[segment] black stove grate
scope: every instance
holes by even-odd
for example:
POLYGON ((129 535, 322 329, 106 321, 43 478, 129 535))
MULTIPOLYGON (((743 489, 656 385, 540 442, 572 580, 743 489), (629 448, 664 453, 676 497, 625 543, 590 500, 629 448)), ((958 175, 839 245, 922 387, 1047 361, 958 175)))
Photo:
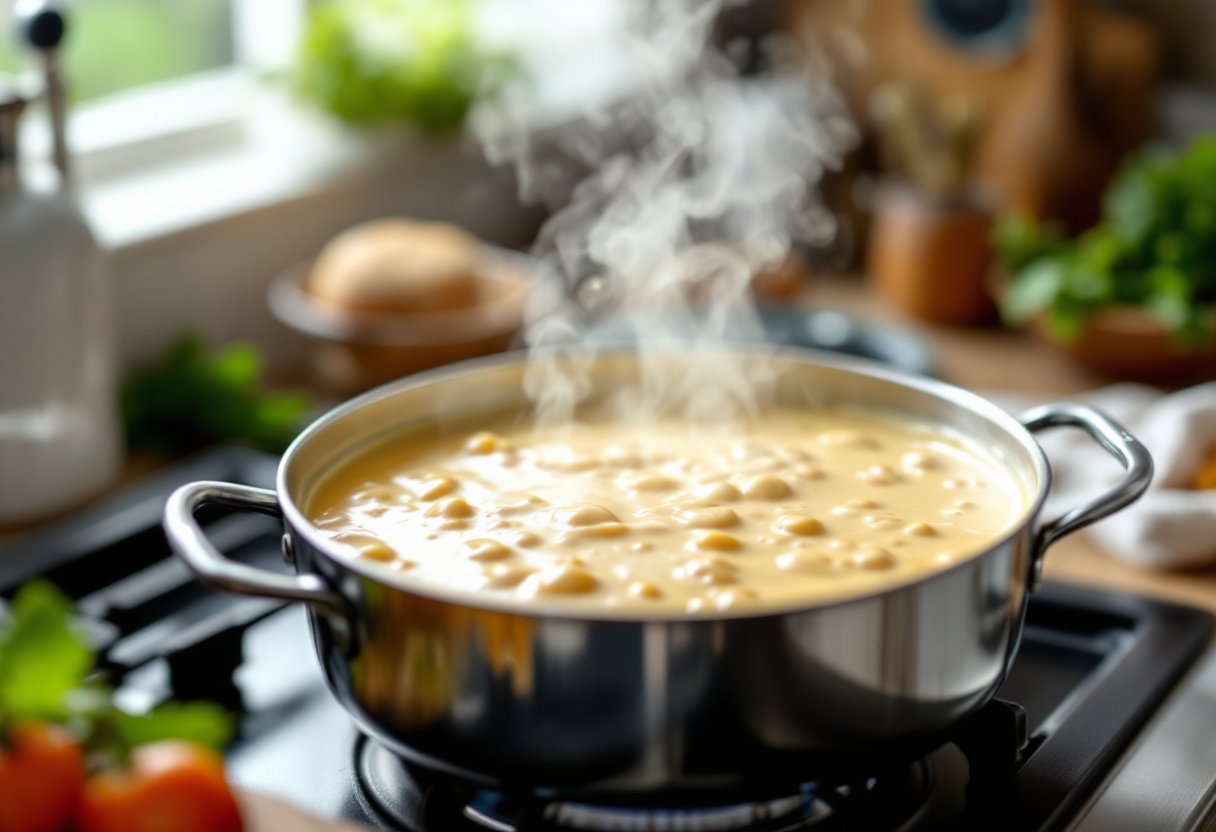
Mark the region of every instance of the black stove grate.
MULTIPOLYGON (((278 794, 322 814, 356 820, 383 828, 463 832, 550 830, 588 827, 675 829, 695 822, 677 806, 650 815, 600 807, 582 801, 496 795, 414 774, 399 761, 363 739, 324 687, 301 612, 275 602, 216 594, 197 585, 170 552, 159 527, 164 499, 177 486, 194 480, 220 480, 273 488, 277 459, 248 450, 228 447, 205 454, 125 490, 107 501, 0 551, 0 598, 34 577, 48 578, 75 599, 93 631, 107 672, 140 707, 168 698, 210 699, 245 713, 240 740, 229 757, 230 774, 241 785, 278 794), (369 759, 381 768, 376 779, 369 776, 369 759)), ((1050 584, 1031 598, 1022 647, 999 697, 1018 706, 995 702, 982 711, 949 743, 912 768, 847 782, 823 782, 781 795, 723 803, 700 819, 720 832, 744 818, 758 821, 747 828, 921 832, 1045 832, 1062 829, 1207 643, 1214 619, 1205 612, 1127 595, 1050 584)), ((219 548, 240 561, 283 571, 280 524, 272 518, 213 510, 202 517, 219 548)))
MULTIPOLYGON (((114 684, 121 685, 129 673, 162 662, 168 678, 155 698, 209 699, 238 712, 244 704, 232 677, 242 662, 242 638, 247 628, 284 606, 283 602, 253 598, 239 598, 207 590, 195 582, 183 563, 172 556, 159 523, 166 496, 180 484, 198 479, 233 481, 273 488, 277 458, 233 446, 205 454, 135 486, 42 533, 31 535, 0 551, 0 596, 8 597, 22 584, 37 577, 49 580, 75 600, 99 648, 99 662, 114 684)), ((220 509, 201 516, 211 538, 232 558, 260 567, 287 571, 280 553, 281 529, 277 520, 259 515, 235 515, 220 509)))

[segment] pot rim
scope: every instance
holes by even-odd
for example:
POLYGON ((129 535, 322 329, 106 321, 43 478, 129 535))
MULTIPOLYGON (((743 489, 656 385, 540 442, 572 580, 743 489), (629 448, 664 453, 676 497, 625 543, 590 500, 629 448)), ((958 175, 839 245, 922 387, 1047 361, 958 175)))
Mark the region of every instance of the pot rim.
MULTIPOLYGON (((766 358, 791 358, 907 386, 966 408, 991 421, 1014 438, 1031 456, 1039 486, 1037 493, 1029 496, 1018 519, 1008 530, 968 556, 943 569, 880 589, 802 605, 790 605, 756 610, 714 611, 706 613, 660 612, 624 616, 601 609, 572 612, 568 609, 528 608, 506 599, 474 597, 469 591, 428 586, 412 586, 360 559, 342 556, 300 510, 287 488, 287 473, 296 454, 321 430, 370 404, 434 382, 483 373, 496 367, 520 364, 534 357, 528 350, 516 350, 468 360, 417 373, 377 387, 338 406, 315 420, 294 440, 283 455, 276 472, 276 489, 283 516, 293 533, 302 536, 311 548, 341 567, 372 582, 427 599, 473 609, 554 620, 618 622, 622 624, 653 623, 703 623, 750 618, 759 619, 831 608, 893 596, 918 585, 945 579, 1015 540, 1039 517, 1051 487, 1052 471, 1044 451, 1025 426, 1001 407, 975 393, 933 378, 918 376, 874 362, 800 347, 726 344, 721 349, 766 358)), ((611 357, 635 353, 631 346, 565 347, 555 357, 592 354, 611 357)))

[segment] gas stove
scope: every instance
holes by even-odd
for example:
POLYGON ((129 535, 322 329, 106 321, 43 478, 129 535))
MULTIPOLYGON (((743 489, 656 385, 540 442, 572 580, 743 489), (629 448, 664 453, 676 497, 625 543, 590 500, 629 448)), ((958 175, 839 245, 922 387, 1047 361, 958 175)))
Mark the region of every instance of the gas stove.
MULTIPOLYGON (((357 821, 375 828, 416 832, 559 832, 566 829, 635 832, 783 832, 790 830, 1085 832, 1211 830, 1216 781, 1216 654, 1205 654, 1214 619, 1206 612, 1128 595, 1049 584, 1031 598, 1021 650, 998 697, 919 761, 876 761, 874 766, 730 791, 592 797, 546 792, 500 794, 412 767, 361 734, 325 687, 302 610, 279 602, 215 594, 197 585, 169 551, 158 524, 164 500, 177 485, 200 479, 272 487, 278 459, 236 447, 213 451, 142 482, 95 507, 0 551, 0 597, 36 576, 49 579, 75 599, 100 648, 102 666, 113 679, 124 708, 146 709, 168 698, 213 700, 243 715, 240 736, 227 755, 229 777, 240 787, 280 797, 320 816, 357 821)), ((271 518, 212 510, 204 518, 210 538, 234 559, 287 572, 280 553, 281 527, 271 518)))

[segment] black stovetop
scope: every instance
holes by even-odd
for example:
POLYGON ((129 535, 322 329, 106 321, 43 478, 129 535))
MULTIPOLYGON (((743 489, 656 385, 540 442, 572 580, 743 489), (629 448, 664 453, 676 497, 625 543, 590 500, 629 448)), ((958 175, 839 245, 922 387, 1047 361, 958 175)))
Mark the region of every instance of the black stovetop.
MULTIPOLYGON (((215 594, 198 586, 168 550, 158 523, 164 499, 176 485, 203 478, 272 487, 277 459, 231 447, 214 451, 145 481, 88 510, 0 551, 0 597, 33 577, 49 578, 75 599, 93 627, 104 661, 127 708, 146 708, 168 697, 215 700, 244 714, 240 737, 228 753, 229 778, 242 787, 275 795, 323 816, 356 820, 376 827, 478 832, 538 829, 695 830, 707 829, 922 830, 1037 832, 1063 829, 1163 699, 1204 649, 1214 622, 1206 612, 1122 594, 1049 584, 1031 599, 1021 650, 997 699, 961 728, 952 741, 915 764, 879 768, 865 777, 804 783, 782 794, 742 795, 714 792, 693 806, 652 799, 593 806, 576 799, 494 794, 407 769, 401 761, 364 739, 324 686, 302 610, 276 602, 215 594)), ((278 521, 257 515, 231 515, 216 511, 205 517, 211 538, 233 558, 284 571, 278 521)))

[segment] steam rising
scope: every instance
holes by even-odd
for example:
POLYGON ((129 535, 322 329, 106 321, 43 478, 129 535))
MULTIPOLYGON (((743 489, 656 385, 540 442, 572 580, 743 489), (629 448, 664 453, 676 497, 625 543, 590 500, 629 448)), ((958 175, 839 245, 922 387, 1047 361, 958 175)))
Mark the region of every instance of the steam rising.
MULTIPOLYGON (((827 169, 837 164, 854 135, 839 99, 826 82, 787 70, 760 77, 742 77, 736 64, 712 45, 713 29, 726 0, 635 0, 621 51, 622 63, 638 76, 631 97, 557 135, 557 149, 589 170, 542 230, 533 252, 550 263, 565 283, 535 294, 527 312, 525 338, 533 353, 566 354, 585 339, 591 321, 609 319, 634 332, 642 359, 641 386, 621 394, 616 404, 622 413, 644 420, 675 414, 699 423, 715 423, 752 413, 771 391, 772 379, 760 362, 707 354, 729 338, 761 338, 762 328, 749 292, 752 275, 783 263, 795 240, 821 245, 834 234, 833 218, 819 201, 814 187, 827 169), (690 347, 687 361, 660 360, 659 356, 679 345, 690 347)), ((483 117, 478 128, 491 161, 515 163, 525 198, 546 198, 552 172, 554 146, 540 146, 529 133, 510 127, 517 119, 483 117)), ((587 359, 567 365, 532 360, 526 385, 543 424, 565 423, 590 389, 587 359)))

